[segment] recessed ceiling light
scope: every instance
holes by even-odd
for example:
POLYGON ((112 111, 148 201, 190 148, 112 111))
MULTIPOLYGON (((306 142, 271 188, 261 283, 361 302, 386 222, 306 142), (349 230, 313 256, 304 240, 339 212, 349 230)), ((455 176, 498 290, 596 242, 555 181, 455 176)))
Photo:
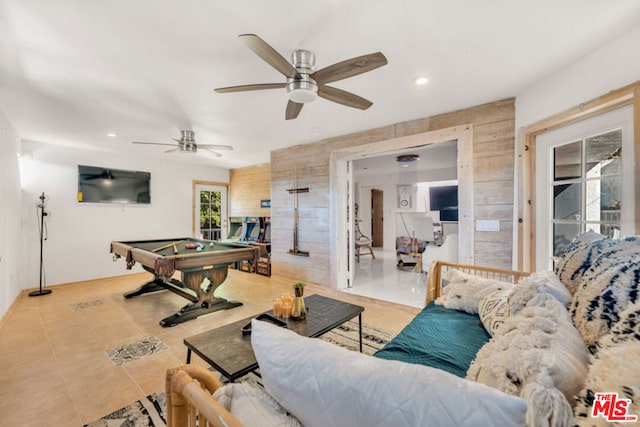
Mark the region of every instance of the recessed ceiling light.
POLYGON ((117 137, 117 134, 113 133, 107 133, 107 136, 113 138, 117 137))
POLYGON ((419 77, 414 79, 414 83, 419 86, 424 85, 428 82, 428 78, 424 77, 419 77))

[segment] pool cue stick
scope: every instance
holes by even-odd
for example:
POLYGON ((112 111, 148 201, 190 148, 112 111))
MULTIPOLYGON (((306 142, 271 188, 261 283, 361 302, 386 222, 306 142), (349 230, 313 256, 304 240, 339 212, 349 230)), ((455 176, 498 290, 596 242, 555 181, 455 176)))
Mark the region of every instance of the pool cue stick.
POLYGON ((173 246, 174 248, 174 252, 177 253, 176 243, 179 243, 177 242, 173 242, 158 248, 152 250, 151 252, 158 252, 164 249, 169 248, 173 246))
POLYGON ((173 244, 173 250, 175 255, 179 254, 178 253, 178 250, 175 244, 173 244))
POLYGON ((297 168, 296 164, 295 171, 295 176, 294 199, 294 219, 293 242, 293 252, 298 254, 298 230, 299 224, 298 201, 298 187, 297 168))

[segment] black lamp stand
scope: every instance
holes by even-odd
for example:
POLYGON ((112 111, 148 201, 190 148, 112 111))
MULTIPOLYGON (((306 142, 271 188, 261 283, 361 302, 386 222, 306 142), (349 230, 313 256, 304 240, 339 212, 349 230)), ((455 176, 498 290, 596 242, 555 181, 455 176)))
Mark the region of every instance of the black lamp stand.
POLYGON ((44 230, 44 217, 49 214, 45 211, 45 196, 44 191, 40 197, 41 202, 38 206, 40 213, 40 279, 39 290, 33 291, 29 293, 30 297, 51 294, 52 290, 47 289, 43 290, 42 288, 43 284, 43 252, 44 230))

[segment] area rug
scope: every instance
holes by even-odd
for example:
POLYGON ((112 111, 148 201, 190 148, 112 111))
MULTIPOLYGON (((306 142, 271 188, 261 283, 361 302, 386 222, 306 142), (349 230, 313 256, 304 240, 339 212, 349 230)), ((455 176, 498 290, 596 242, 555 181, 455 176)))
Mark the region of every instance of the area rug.
MULTIPOLYGON (((159 391, 113 412, 91 423, 85 425, 85 427, 166 427, 166 397, 164 391, 159 391)), ((321 339, 354 351, 359 351, 359 339, 358 322, 352 320, 323 335, 321 339)), ((391 332, 363 323, 363 353, 371 355, 386 344, 393 336, 391 332)))

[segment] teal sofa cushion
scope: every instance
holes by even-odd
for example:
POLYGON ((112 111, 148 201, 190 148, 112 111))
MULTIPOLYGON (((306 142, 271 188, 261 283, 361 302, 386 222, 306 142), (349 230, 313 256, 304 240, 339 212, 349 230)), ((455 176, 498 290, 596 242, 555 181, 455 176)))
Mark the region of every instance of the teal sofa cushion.
POLYGON ((374 354, 375 357, 391 360, 396 360, 438 368, 463 378, 479 350, 490 338, 477 315, 445 308, 431 302, 395 337, 386 345, 374 354))

